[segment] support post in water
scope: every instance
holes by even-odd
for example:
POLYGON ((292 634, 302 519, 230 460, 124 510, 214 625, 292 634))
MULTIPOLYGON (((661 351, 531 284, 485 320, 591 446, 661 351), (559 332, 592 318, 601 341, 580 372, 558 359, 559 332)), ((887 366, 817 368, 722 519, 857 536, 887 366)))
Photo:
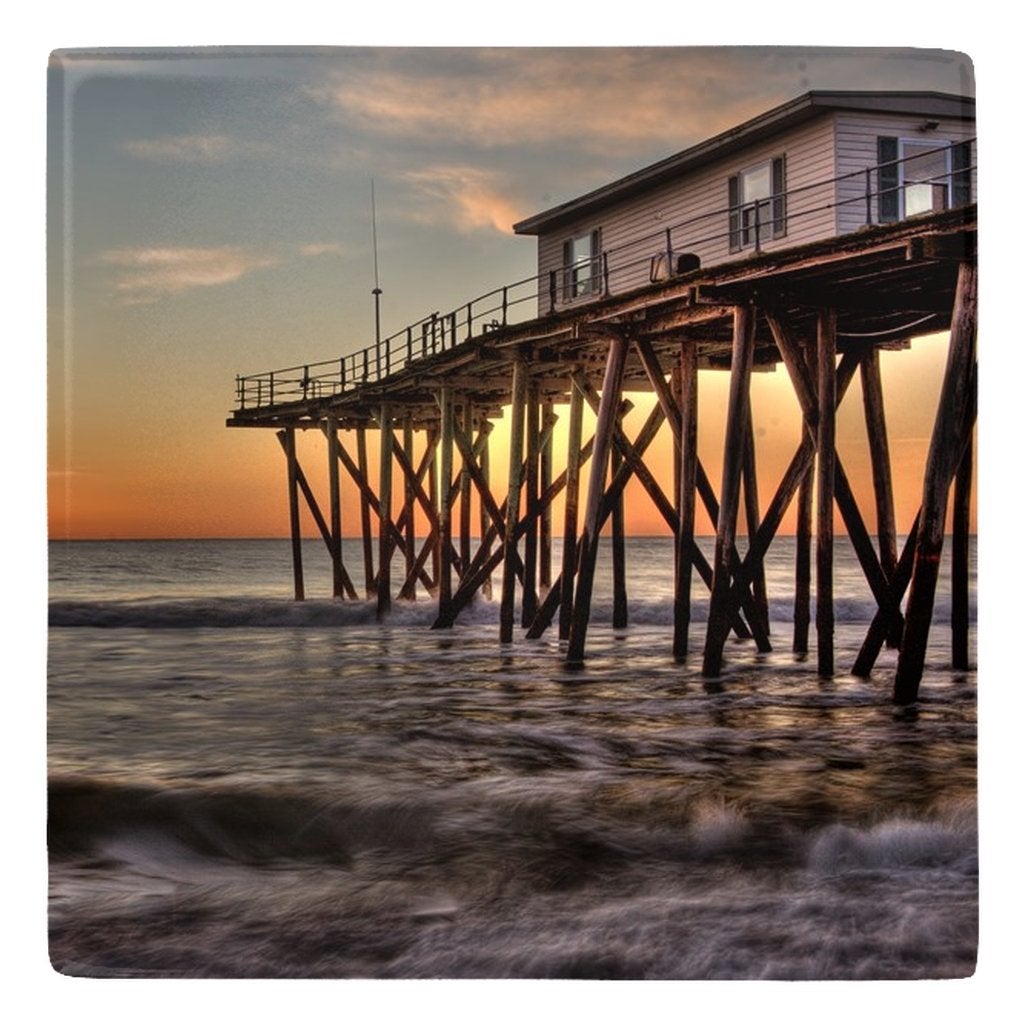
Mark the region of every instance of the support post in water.
POLYGON ((377 618, 381 619, 390 611, 391 599, 390 573, 393 545, 391 534, 393 527, 391 503, 392 497, 393 439, 390 407, 387 403, 382 403, 380 410, 380 472, 379 495, 380 510, 379 521, 379 569, 377 583, 377 618))
POLYGON ((830 309, 819 312, 817 341, 818 402, 817 455, 817 498, 816 617, 818 675, 829 679, 834 673, 834 613, 833 592, 835 461, 836 379, 836 313, 830 309))
POLYGON ((439 609, 446 614, 452 595, 452 557, 451 494, 453 458, 453 403, 451 389, 445 385, 439 389, 438 399, 440 407, 440 473, 437 511, 439 524, 440 572, 438 583, 439 609))
POLYGON ((283 438, 287 464, 288 498, 295 601, 303 601, 305 597, 304 588, 299 507, 298 468, 296 453, 294 428, 288 428, 278 435, 283 438))
POLYGON ((577 583, 566 661, 569 666, 582 666, 589 619, 601 521, 601 508, 605 492, 605 482, 621 399, 622 383, 629 343, 624 333, 616 333, 609 341, 607 360, 596 425, 585 521, 579 544, 579 563, 577 583))
POLYGON ((753 362, 754 342, 754 309, 746 305, 737 305, 733 314, 733 344, 723 463, 723 472, 719 503, 712 585, 702 671, 705 676, 714 677, 720 675, 724 645, 729 629, 730 613, 732 609, 730 561, 735 542, 740 488, 740 480, 749 409, 749 388, 753 362))
POLYGON ((524 425, 528 385, 528 373, 525 361, 518 357, 513 364, 512 379, 511 428, 509 446, 509 480, 502 562, 503 571, 500 616, 500 642, 509 643, 513 640, 515 603, 515 577, 516 536, 519 519, 520 493, 522 488, 524 425))
POLYGON ((584 399, 582 391, 572 383, 571 388, 567 448, 566 489, 563 525, 563 542, 559 620, 559 637, 564 640, 568 638, 570 630, 577 558, 577 542, 583 407, 584 399))
MULTIPOLYGON (((377 585, 374 567, 370 515, 371 509, 369 499, 365 491, 360 487, 360 514, 364 569, 364 574, 367 598, 371 599, 376 595, 377 585)), ((358 470, 364 481, 368 479, 368 462, 365 426, 361 425, 356 429, 357 441, 357 462, 358 470)))
POLYGON ((685 662, 688 653, 694 537, 697 451, 697 344, 685 339, 681 346, 678 377, 679 389, 680 429, 677 464, 678 489, 677 493, 678 521, 675 550, 675 574, 673 655, 676 662, 685 662))
POLYGON ((962 456, 962 447, 975 385, 975 358, 977 315, 977 270, 972 261, 960 263, 946 367, 926 467, 914 565, 894 686, 895 703, 906 705, 916 701, 923 669, 942 548, 949 489, 962 456))

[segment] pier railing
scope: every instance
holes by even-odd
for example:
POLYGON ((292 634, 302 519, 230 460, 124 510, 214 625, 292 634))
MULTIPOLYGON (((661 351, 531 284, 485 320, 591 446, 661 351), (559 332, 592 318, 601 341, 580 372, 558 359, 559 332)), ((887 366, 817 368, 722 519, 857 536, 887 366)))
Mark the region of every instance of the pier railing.
MULTIPOLYGON (((973 197, 974 163, 928 177, 908 178, 905 167, 952 148, 943 146, 801 186, 742 205, 728 205, 670 225, 615 247, 604 248, 576 265, 562 266, 494 289, 446 313, 432 313, 369 346, 337 358, 236 377, 236 410, 251 410, 327 398, 389 378, 419 360, 442 353, 498 329, 684 274, 701 266, 700 252, 714 254, 713 263, 762 252, 766 243, 782 241, 815 218, 839 217, 840 234, 858 227, 907 218, 904 199, 910 188, 928 188, 942 209, 957 205, 957 189, 973 197)), ((974 147, 974 138, 959 144, 974 147)))

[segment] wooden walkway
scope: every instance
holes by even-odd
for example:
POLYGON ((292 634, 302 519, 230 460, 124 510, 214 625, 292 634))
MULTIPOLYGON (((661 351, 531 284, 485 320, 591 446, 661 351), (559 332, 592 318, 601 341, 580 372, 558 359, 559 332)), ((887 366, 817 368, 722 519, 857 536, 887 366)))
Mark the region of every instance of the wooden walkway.
POLYGON ((672 652, 680 663, 693 655, 689 603, 692 572, 699 573, 711 594, 701 658, 704 675, 718 676, 730 632, 771 650, 763 560, 790 504, 798 503, 794 651, 807 653, 813 597, 818 672, 825 678, 835 673, 832 579, 834 515, 840 514, 878 609, 851 671, 868 676, 884 643, 900 647, 893 697, 899 704, 915 702, 924 665, 938 570, 952 488, 954 664, 967 668, 967 545, 976 397, 976 208, 972 206, 695 271, 519 324, 484 323, 457 343, 454 322, 437 346, 437 323, 412 334, 400 360, 377 346, 333 363, 241 378, 229 427, 274 428, 286 455, 297 597, 304 597, 299 532, 300 495, 309 507, 333 563, 335 597, 357 599, 357 590, 341 554, 341 473, 360 493, 365 592, 384 617, 393 597, 406 598, 422 585, 437 601, 436 627, 449 627, 477 594, 490 594, 491 574, 502 567, 500 640, 512 642, 519 597, 521 627, 529 638, 558 627, 569 665, 583 662, 599 537, 610 520, 617 623, 625 620, 622 495, 628 480, 639 480, 676 540, 676 589, 672 652), (905 348, 912 336, 949 330, 949 354, 914 526, 901 552, 896 532, 878 350, 905 348), (804 416, 804 434, 773 496, 759 495, 749 392, 752 371, 783 363, 804 416), (836 409, 858 373, 863 393, 874 489, 875 538, 866 527, 835 443, 836 409), (698 374, 704 368, 730 374, 722 476, 716 489, 697 456, 698 374), (327 512, 322 511, 296 458, 295 431, 313 429, 325 435, 329 473, 327 512), (672 431, 677 465, 667 488, 643 456, 661 429, 672 431), (657 400, 647 421, 632 440, 621 427, 630 392, 653 393, 657 400), (695 505, 699 499, 718 530, 710 563, 693 540, 695 505), (565 492, 561 567, 551 565, 552 501, 565 492), (565 465, 554 466, 556 409, 568 406, 565 465), (488 440, 494 420, 509 413, 508 450, 494 454, 488 440), (507 463, 509 487, 503 498, 491 489, 490 462, 496 454, 507 463), (367 459, 367 431, 379 431, 380 464, 372 473, 367 459), (585 406, 597 413, 593 437, 581 436, 585 406), (736 543, 741 505, 749 541, 742 557, 736 543), (581 466, 589 460, 589 489, 581 495, 581 466), (416 537, 417 521, 429 524, 426 537, 416 537), (427 439, 415 459, 417 432, 427 439))

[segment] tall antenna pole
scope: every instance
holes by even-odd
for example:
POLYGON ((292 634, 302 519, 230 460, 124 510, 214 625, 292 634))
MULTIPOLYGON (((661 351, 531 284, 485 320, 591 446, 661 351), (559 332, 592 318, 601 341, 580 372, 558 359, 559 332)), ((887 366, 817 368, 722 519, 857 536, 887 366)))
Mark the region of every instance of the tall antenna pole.
POLYGON ((372 293, 374 297, 375 311, 375 337, 376 343, 379 348, 381 338, 380 331, 380 297, 383 291, 379 286, 377 234, 376 225, 375 200, 374 182, 371 178, 371 209, 374 267, 374 287, 372 293))

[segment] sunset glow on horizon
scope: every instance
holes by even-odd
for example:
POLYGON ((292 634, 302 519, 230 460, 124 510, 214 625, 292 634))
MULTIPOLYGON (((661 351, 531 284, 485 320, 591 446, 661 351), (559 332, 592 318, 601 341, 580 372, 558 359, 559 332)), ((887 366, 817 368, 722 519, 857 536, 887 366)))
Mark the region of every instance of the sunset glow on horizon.
MULTIPOLYGON (((338 357, 372 341, 374 264, 370 205, 371 181, 375 193, 384 333, 536 272, 535 239, 513 236, 511 224, 647 165, 811 89, 926 89, 956 93, 973 87, 958 55, 914 50, 710 49, 354 49, 132 56, 57 53, 50 71, 49 536, 53 539, 284 537, 289 533, 284 459, 272 430, 226 429, 237 375, 338 357)), ((899 531, 907 530, 920 500, 920 482, 944 361, 945 341, 936 335, 882 357, 899 531)), ((754 375, 753 399, 762 509, 799 442, 801 426, 788 378, 781 365, 776 373, 754 375)), ((839 449, 869 526, 875 521, 859 384, 855 380, 839 414, 839 449)), ((719 486, 726 374, 701 373, 700 454, 714 486, 719 486)), ((666 525, 634 481, 627 493, 627 529, 634 534, 665 534, 666 525)), ((326 505, 326 454, 322 436, 298 437, 300 459, 314 489, 326 505)), ((667 490, 672 482, 671 438, 664 429, 648 459, 667 490)), ((506 413, 493 434, 492 471, 498 497, 504 494, 506 413)), ((357 494, 343 483, 345 535, 358 533, 357 494)), ((625 428, 632 437, 653 399, 643 394, 625 428)), ((701 509, 696 530, 714 532, 701 509)), ((552 523, 561 533, 561 505, 556 503, 552 523)), ((304 517, 304 534, 318 535, 311 518, 304 517)))

